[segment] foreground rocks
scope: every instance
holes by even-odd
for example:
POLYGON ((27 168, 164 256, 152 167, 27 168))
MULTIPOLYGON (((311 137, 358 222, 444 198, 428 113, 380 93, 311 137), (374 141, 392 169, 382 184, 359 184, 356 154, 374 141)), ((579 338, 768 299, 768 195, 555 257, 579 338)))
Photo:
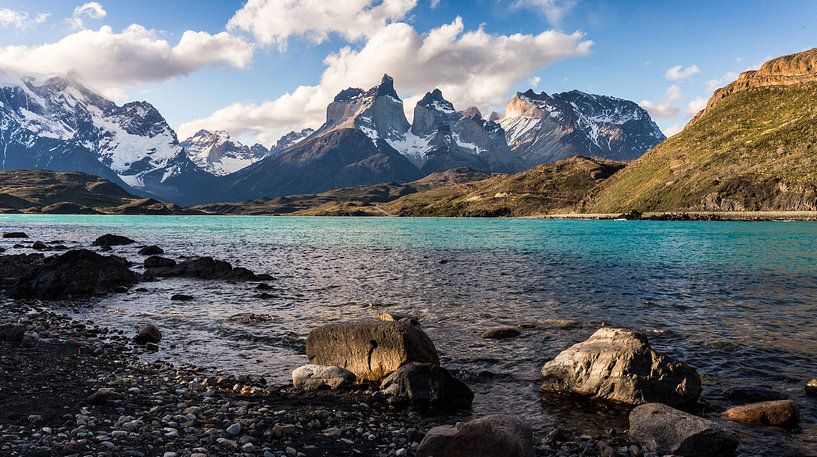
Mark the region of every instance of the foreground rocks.
POLYGON ((470 408, 474 398, 474 394, 466 384, 449 373, 445 368, 429 363, 421 363, 413 362, 402 366, 382 381, 381 389, 385 394, 394 396, 396 399, 408 402, 415 406, 445 409, 466 409, 470 408))
POLYGON ((734 407, 726 410, 724 414, 726 418, 739 422, 788 427, 796 425, 799 421, 800 417, 800 413, 798 405, 790 400, 776 400, 749 404, 734 407))
POLYGON ((149 343, 153 343, 155 344, 160 342, 162 338, 161 332, 155 325, 151 324, 145 324, 138 328, 136 337, 133 339, 138 343, 142 344, 149 343))
POLYGON ((26 233, 22 232, 4 232, 2 236, 2 238, 11 239, 22 239, 29 238, 29 237, 26 233))
POLYGON ((645 448, 660 455, 676 455, 688 457, 719 457, 733 455, 739 444, 739 440, 736 434, 730 430, 714 422, 677 410, 666 405, 655 403, 649 403, 637 407, 629 414, 629 435, 630 439, 642 444, 645 448))
POLYGON ((354 373, 358 380, 379 381, 395 371, 403 365, 410 362, 421 362, 439 365, 439 357, 433 343, 423 331, 408 320, 392 321, 370 320, 348 322, 325 325, 312 330, 307 337, 306 350, 310 363, 320 365, 340 366, 354 373))
POLYGON ((326 389, 334 390, 350 386, 355 382, 356 377, 353 373, 343 368, 335 366, 310 365, 302 366, 294 370, 292 374, 292 378, 293 384, 296 389, 310 391, 326 389))
POLYGON ((530 427, 524 420, 510 416, 494 415, 485 417, 459 425, 447 425, 431 428, 416 451, 416 457, 535 457, 535 452, 533 435, 530 427))
POLYGON ((559 354, 555 359, 545 364, 541 372, 543 391, 578 394, 596 399, 635 405, 651 402, 658 402, 674 406, 688 406, 696 403, 701 391, 701 380, 696 371, 683 362, 677 361, 653 351, 644 335, 631 330, 616 328, 601 328, 585 341, 577 344, 559 354))
POLYGON ((79 298, 119 291, 125 291, 138 282, 138 276, 128 268, 128 263, 125 259, 114 256, 104 256, 89 250, 81 249, 67 252, 61 255, 44 258, 27 256, 26 261, 33 262, 28 266, 18 265, 17 273, 22 273, 10 288, 8 295, 13 298, 40 299, 52 300, 70 298, 79 298))
POLYGON ((484 339, 507 339, 516 337, 522 334, 517 328, 511 327, 497 327, 486 330, 481 336, 484 339))
POLYGON ((164 259, 160 257, 150 257, 144 262, 147 269, 145 273, 145 279, 160 277, 183 277, 216 280, 257 281, 273 279, 268 274, 256 274, 246 268, 234 267, 228 262, 207 257, 202 257, 191 259, 176 263, 170 259, 164 259), (174 262, 171 266, 167 260, 174 262))
POLYGON ((118 235, 109 234, 105 234, 97 238, 92 244, 94 246, 105 247, 120 246, 127 245, 135 243, 135 241, 127 237, 118 235))

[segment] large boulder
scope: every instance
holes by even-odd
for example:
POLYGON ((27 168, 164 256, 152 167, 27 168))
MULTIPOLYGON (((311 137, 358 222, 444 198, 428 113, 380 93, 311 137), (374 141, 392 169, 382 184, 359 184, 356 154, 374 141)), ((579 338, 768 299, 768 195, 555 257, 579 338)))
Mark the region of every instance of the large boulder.
POLYGON ((314 390, 331 389, 333 390, 352 385, 356 381, 356 376, 350 371, 340 367, 334 366, 327 366, 308 364, 295 369, 292 373, 292 379, 294 387, 301 390, 314 390))
POLYGON ((637 332, 625 329, 607 327, 599 329, 590 338, 567 349, 551 361, 546 363, 541 372, 543 391, 570 393, 591 397, 597 399, 635 405, 652 402, 658 402, 681 407, 695 404, 701 392, 701 380, 696 371, 683 362, 673 360, 652 350, 645 336, 637 332))
POLYGON ((367 380, 378 381, 389 375, 408 362, 421 362, 439 365, 439 357, 433 343, 421 329, 407 320, 393 321, 362 320, 350 322, 329 324, 312 330, 307 337, 306 348, 307 355, 311 364, 338 366, 343 367, 354 373, 359 380, 367 380))
POLYGON ((28 254, 6 255, 0 256, 0 289, 8 288, 14 285, 22 277, 30 273, 35 268, 43 262, 45 258, 43 254, 28 254))
POLYGON ((245 268, 239 267, 234 268, 229 262, 215 259, 211 257, 199 257, 192 259, 186 260, 173 265, 166 265, 149 267, 145 273, 146 278, 157 277, 185 277, 202 279, 247 281, 256 280, 266 280, 272 278, 268 275, 264 274, 258 275, 245 268))
POLYGON ((411 362, 402 366, 381 382, 381 390, 387 394, 408 402, 416 406, 452 409, 465 409, 470 408, 473 401, 474 395, 470 388, 463 382, 450 374, 447 370, 437 365, 426 363, 411 362))
POLYGON ((629 414, 629 437, 631 441, 638 442, 645 448, 660 455, 677 455, 687 457, 719 457, 733 455, 739 444, 739 439, 734 432, 712 421, 695 416, 659 403, 649 403, 637 407, 629 414))
POLYGON ((138 254, 150 256, 151 255, 160 255, 164 253, 164 251, 161 247, 154 245, 143 246, 140 250, 139 248, 138 254))
POLYGON ((134 339, 138 343, 142 344, 151 343, 155 344, 160 342, 162 338, 161 332, 154 324, 148 323, 141 326, 137 329, 137 334, 134 339))
POLYGON ((128 245, 136 242, 128 237, 117 235, 110 234, 106 234, 97 238, 92 244, 94 246, 108 247, 113 246, 117 246, 128 245))
POLYGON ((24 299, 47 299, 82 298, 129 288, 138 282, 138 276, 128 268, 128 260, 115 256, 104 256, 89 250, 81 249, 67 252, 58 256, 48 257, 18 279, 10 289, 8 294, 11 298, 24 299))
POLYGON ((500 415, 491 415, 462 424, 459 428, 453 425, 438 426, 430 429, 415 452, 416 457, 535 457, 534 441, 532 431, 528 423, 516 417, 500 415))
POLYGON ((791 426, 795 425, 799 422, 800 414, 799 408, 796 403, 790 400, 775 400, 749 404, 733 407, 725 411, 725 417, 736 422, 751 423, 778 426, 791 426))

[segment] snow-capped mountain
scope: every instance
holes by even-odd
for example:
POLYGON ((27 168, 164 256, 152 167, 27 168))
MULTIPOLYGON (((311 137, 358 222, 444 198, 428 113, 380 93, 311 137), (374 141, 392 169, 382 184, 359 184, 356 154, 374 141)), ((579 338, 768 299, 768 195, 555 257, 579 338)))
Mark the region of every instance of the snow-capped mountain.
POLYGON ((282 152, 286 149, 304 140, 314 133, 316 131, 311 128, 306 128, 299 131, 291 131, 280 138, 277 141, 270 149, 269 155, 273 155, 278 154, 282 152))
POLYGON ((185 148, 188 156, 198 167, 216 176, 223 176, 240 170, 262 159, 270 153, 269 149, 258 143, 248 146, 232 138, 228 132, 224 131, 211 132, 207 130, 200 130, 191 137, 181 142, 181 146, 185 148))
POLYGON ((0 96, 0 144, 4 152, 0 168, 46 168, 62 171, 82 171, 96 174, 126 185, 138 193, 154 195, 171 201, 183 201, 188 189, 202 184, 206 177, 187 157, 174 132, 155 108, 147 102, 131 102, 120 106, 92 91, 70 78, 52 77, 41 83, 32 78, 10 78, 4 75, 0 96))
POLYGON ((550 95, 529 90, 518 94, 507 104, 504 117, 498 121, 505 130, 507 141, 511 149, 531 165, 555 161, 575 155, 593 156, 619 160, 630 160, 636 158, 666 138, 646 111, 633 102, 613 97, 587 94, 579 91, 572 91, 550 95))

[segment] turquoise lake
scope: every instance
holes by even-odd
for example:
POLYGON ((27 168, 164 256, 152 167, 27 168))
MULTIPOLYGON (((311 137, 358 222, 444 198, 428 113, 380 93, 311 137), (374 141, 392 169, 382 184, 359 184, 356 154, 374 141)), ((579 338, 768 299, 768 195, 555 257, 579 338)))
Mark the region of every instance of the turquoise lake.
MULTIPOLYGON (((66 307, 66 312, 130 333, 140 322, 153 321, 163 330, 168 345, 150 357, 230 371, 260 374, 277 383, 287 383, 292 369, 307 362, 303 342, 310 329, 330 321, 374 316, 384 310, 416 314, 440 352, 443 365, 457 372, 476 392, 474 415, 497 411, 523 414, 542 425, 555 423, 592 431, 599 413, 540 399, 537 379, 543 363, 603 325, 632 327, 647 333, 654 348, 691 363, 704 379, 703 413, 717 419, 717 410, 728 405, 724 392, 731 387, 764 385, 784 392, 801 405, 803 425, 795 432, 745 427, 741 455, 817 455, 817 400, 805 396, 802 389, 808 379, 817 377, 817 222, 687 222, 508 219, 310 218, 289 217, 0 215, 0 231, 23 230, 32 237, 21 247, 12 247, 20 240, 0 240, 7 253, 30 252, 30 242, 61 240, 70 247, 88 247, 93 239, 105 233, 127 235, 139 243, 114 249, 114 254, 128 257, 141 272, 138 246, 157 243, 171 257, 207 255, 274 276, 268 296, 261 296, 253 284, 173 279, 141 284, 141 289, 96 300, 88 306, 66 307), (480 333, 494 325, 525 325, 522 337, 504 341, 483 340, 480 333), (194 302, 170 302, 173 293, 193 294, 194 302), (576 321, 569 330, 552 325, 555 319, 576 321)), ((619 413, 609 410, 609 423, 627 425, 619 413)))

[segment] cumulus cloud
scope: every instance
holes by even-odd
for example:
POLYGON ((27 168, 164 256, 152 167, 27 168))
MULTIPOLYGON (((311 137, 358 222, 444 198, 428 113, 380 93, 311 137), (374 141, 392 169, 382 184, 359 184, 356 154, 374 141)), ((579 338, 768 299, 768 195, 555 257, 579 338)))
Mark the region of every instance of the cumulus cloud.
POLYGON ((688 116, 693 116, 697 114, 697 113, 705 108, 708 100, 704 98, 700 97, 696 97, 688 103, 684 109, 682 113, 688 116))
POLYGON ((431 9, 435 9, 439 6, 440 2, 440 0, 430 0, 429 2, 429 6, 431 9))
POLYGON ((68 21, 72 28, 76 29, 80 29, 84 28, 84 20, 87 19, 98 20, 107 16, 107 12, 99 2, 89 2, 74 8, 72 17, 68 21))
POLYGON ((537 10, 542 12, 551 24, 558 25, 564 18, 577 4, 578 0, 517 0, 514 6, 517 8, 527 8, 537 10))
POLYGON ((673 81, 680 81, 688 79, 700 72, 700 68, 694 64, 687 67, 683 67, 682 65, 677 65, 670 68, 665 72, 665 79, 673 81))
POLYGON ((707 82, 707 86, 710 91, 714 91, 719 88, 737 79, 739 73, 733 72, 727 72, 720 78, 716 79, 712 79, 707 82))
POLYGON ((0 66, 8 66, 39 74, 58 74, 73 73, 82 80, 100 89, 118 85, 162 81, 176 76, 188 74, 207 66, 227 65, 243 69, 251 62, 253 49, 251 44, 226 32, 213 35, 204 32, 186 31, 175 46, 159 37, 157 32, 134 24, 119 32, 114 32, 110 26, 104 26, 97 30, 84 30, 67 35, 57 42, 33 46, 9 46, 0 48, 0 66))
POLYGON ((541 77, 537 76, 534 76, 528 80, 528 84, 533 88, 538 88, 539 85, 541 81, 541 77))
POLYGON ((663 132, 665 136, 669 137, 673 136, 678 133, 680 133, 683 129, 683 124, 679 123, 676 123, 668 127, 662 129, 662 134, 663 132))
POLYGON ((50 15, 47 13, 41 13, 37 14, 33 17, 30 16, 28 12, 9 9, 10 8, 2 8, 0 11, 0 26, 5 27, 13 27, 19 30, 27 29, 44 23, 50 15))
POLYGON ((677 85, 672 85, 667 88, 664 98, 657 101, 643 100, 638 104, 648 112, 652 118, 671 118, 677 116, 681 111, 681 109, 673 105, 672 103, 680 99, 682 96, 681 88, 677 85))
POLYGON ((252 34, 256 41, 263 45, 275 45, 282 50, 286 49, 288 38, 292 36, 301 36, 314 43, 320 43, 328 39, 331 34, 336 33, 351 41, 371 36, 389 23, 399 20, 416 6, 417 0, 249 0, 229 21, 227 27, 229 31, 243 31, 252 34))
POLYGON ((537 34, 496 35, 485 32, 483 28, 466 32, 460 17, 422 35, 406 23, 393 23, 373 34, 361 49, 345 47, 324 59, 326 67, 317 86, 302 86, 274 100, 258 104, 233 104, 217 111, 210 116, 185 123, 178 130, 184 137, 201 128, 228 130, 235 134, 254 134, 259 141, 269 143, 286 131, 320 125, 324 120, 326 106, 340 90, 352 86, 367 88, 377 84, 384 73, 393 75, 397 89, 407 101, 407 111, 414 108, 409 101, 438 86, 447 98, 460 108, 475 105, 488 110, 504 102, 511 88, 537 71, 556 61, 588 54, 592 43, 579 32, 568 34, 556 31, 547 31, 537 34))

